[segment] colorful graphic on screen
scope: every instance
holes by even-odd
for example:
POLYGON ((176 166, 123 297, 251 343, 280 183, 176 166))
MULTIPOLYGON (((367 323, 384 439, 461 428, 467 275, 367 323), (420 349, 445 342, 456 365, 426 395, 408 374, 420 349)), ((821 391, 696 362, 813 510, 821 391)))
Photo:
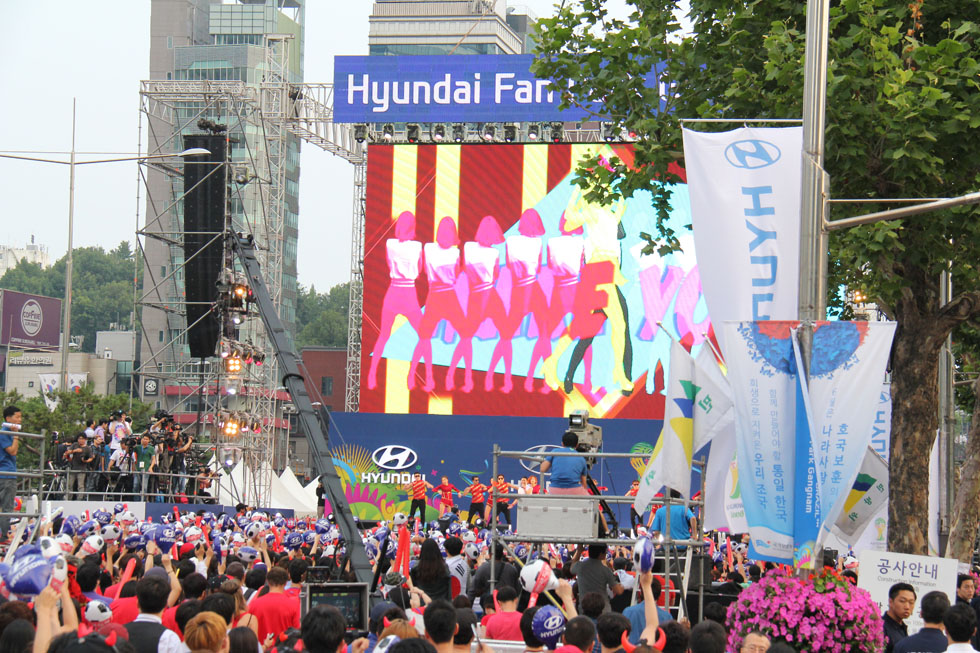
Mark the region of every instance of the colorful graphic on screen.
POLYGON ((670 223, 680 236, 684 251, 663 256, 643 254, 642 232, 656 233, 656 215, 647 192, 607 207, 589 202, 573 180, 576 161, 593 152, 632 163, 632 145, 591 144, 372 145, 369 149, 365 237, 361 412, 493 415, 566 416, 573 410, 587 409, 593 417, 661 418, 663 413, 663 391, 671 335, 691 349, 712 335, 695 262, 686 184, 674 187, 670 223))

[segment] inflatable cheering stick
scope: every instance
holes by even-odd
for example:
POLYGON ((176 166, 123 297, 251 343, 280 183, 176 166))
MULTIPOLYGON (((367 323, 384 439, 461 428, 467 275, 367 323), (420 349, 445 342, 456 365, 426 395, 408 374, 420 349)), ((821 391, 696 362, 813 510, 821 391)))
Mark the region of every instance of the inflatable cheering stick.
POLYGON ((53 561, 53 565, 50 583, 50 585, 56 592, 60 593, 68 575, 68 564, 66 560, 63 556, 60 556, 53 561))

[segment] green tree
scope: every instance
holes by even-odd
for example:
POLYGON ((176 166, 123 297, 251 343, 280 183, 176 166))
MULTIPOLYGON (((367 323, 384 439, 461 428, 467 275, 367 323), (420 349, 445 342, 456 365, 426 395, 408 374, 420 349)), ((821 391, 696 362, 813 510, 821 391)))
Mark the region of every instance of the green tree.
MULTIPOLYGON (((594 201, 608 202, 639 189, 651 189, 659 218, 666 217, 669 183, 678 180, 667 168, 682 149, 679 118, 799 118, 802 114, 805 3, 794 0, 690 0, 691 31, 684 34, 674 17, 679 3, 673 0, 635 0, 628 20, 612 19, 601 0, 583 0, 563 5, 555 17, 539 21, 536 74, 555 79, 566 105, 602 102, 599 112, 617 127, 638 134, 636 168, 614 159, 611 171, 594 159, 579 162, 578 182, 594 201), (666 113, 659 112, 660 92, 644 83, 655 62, 665 62, 661 82, 671 84, 666 113)), ((831 7, 825 168, 830 173, 832 197, 860 199, 957 196, 980 189, 980 66, 978 62, 980 4, 969 0, 843 0, 831 7)), ((980 210, 966 206, 911 219, 870 225, 831 234, 831 287, 861 290, 898 324, 891 361, 893 404, 889 524, 889 549, 922 555, 927 552, 928 461, 937 426, 939 351, 946 336, 961 323, 980 313, 980 279, 976 262, 980 248, 980 210), (948 305, 940 306, 939 281, 947 267, 951 267, 956 294, 948 305)), ((884 209, 888 204, 860 204, 834 208, 833 219, 884 209)), ((676 236, 661 225, 649 244, 664 251, 678 247, 676 236)))
MULTIPOLYGON (((73 251, 72 309, 71 332, 73 336, 83 336, 82 351, 94 353, 97 330, 108 330, 112 322, 126 328, 132 328, 133 301, 134 253, 129 243, 123 240, 117 247, 108 252, 99 247, 78 248, 73 251)), ((0 288, 61 298, 65 296, 65 274, 66 258, 62 257, 53 265, 43 270, 37 265, 22 260, 0 278, 0 288)))
POLYGON ((313 285, 308 289, 300 288, 297 305, 296 334, 296 347, 314 346, 347 347, 349 300, 349 283, 335 285, 326 293, 318 293, 313 285))

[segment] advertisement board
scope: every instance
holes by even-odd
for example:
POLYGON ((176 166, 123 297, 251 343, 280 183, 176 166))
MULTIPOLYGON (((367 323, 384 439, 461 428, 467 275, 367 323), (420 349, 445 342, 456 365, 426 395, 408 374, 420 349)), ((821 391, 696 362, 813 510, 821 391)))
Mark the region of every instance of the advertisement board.
POLYGON ((361 412, 566 417, 572 410, 587 409, 592 417, 662 418, 671 337, 678 339, 695 354, 714 333, 705 308, 689 225, 689 202, 684 183, 674 186, 670 221, 684 249, 664 256, 645 254, 641 233, 656 233, 656 215, 649 192, 604 208, 588 202, 573 180, 576 161, 592 153, 633 163, 630 144, 563 144, 373 145, 369 147, 364 259, 361 412))
POLYGON ((7 290, 0 290, 0 346, 59 348, 61 311, 61 300, 43 296, 23 293, 7 290))
MULTIPOLYGON (((594 118, 592 113, 577 107, 559 111, 560 94, 550 89, 550 81, 537 78, 530 71, 534 55, 426 55, 421 56, 339 56, 334 58, 334 121, 340 123, 416 122, 523 122, 570 121, 594 118)), ((659 84, 656 69, 648 77, 648 86, 659 84)))
MULTIPOLYGON (((546 452, 560 446, 561 435, 568 427, 568 419, 531 417, 501 417, 375 414, 333 412, 330 416, 329 448, 353 515, 365 520, 389 519, 397 512, 409 513, 412 493, 405 486, 416 472, 435 487, 444 479, 462 492, 475 477, 484 485, 489 484, 493 467, 493 448, 495 444, 505 451, 546 452)), ((604 451, 637 453, 636 457, 606 459, 592 467, 590 474, 605 495, 624 495, 643 469, 661 428, 661 420, 595 420, 590 423, 603 427, 604 451)), ((517 490, 523 477, 536 476, 537 466, 533 463, 500 457, 497 471, 517 490)), ((440 498, 430 488, 426 493, 426 520, 436 519, 440 512, 440 498)), ((452 493, 452 499, 464 520, 469 517, 470 497, 452 493)), ((620 526, 629 527, 628 504, 614 504, 620 526)), ((511 510, 513 520, 517 511, 511 510)))

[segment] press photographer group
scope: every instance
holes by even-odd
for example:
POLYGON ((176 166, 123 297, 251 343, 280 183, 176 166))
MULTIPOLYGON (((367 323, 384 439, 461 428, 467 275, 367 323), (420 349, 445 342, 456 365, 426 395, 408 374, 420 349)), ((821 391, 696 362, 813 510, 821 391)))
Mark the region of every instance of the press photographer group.
POLYGON ((100 500, 105 499, 185 502, 190 495, 211 498, 206 491, 214 474, 187 457, 195 438, 186 434, 169 413, 161 410, 154 414, 152 423, 143 432, 134 432, 131 418, 121 411, 117 411, 108 418, 87 421, 85 429, 72 436, 55 436, 55 454, 48 464, 51 469, 60 471, 46 490, 49 499, 100 500))

